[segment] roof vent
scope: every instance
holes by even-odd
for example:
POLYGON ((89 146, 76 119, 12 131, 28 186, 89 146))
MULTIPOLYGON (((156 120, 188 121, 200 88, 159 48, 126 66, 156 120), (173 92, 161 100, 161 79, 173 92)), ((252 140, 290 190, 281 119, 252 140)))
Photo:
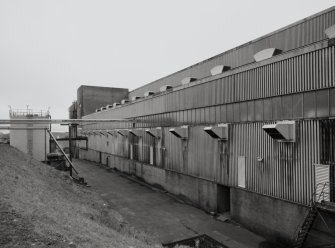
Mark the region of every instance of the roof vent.
POLYGON ((328 38, 331 39, 335 38, 335 25, 331 26, 324 30, 325 33, 328 38))
POLYGON ((115 102, 114 104, 113 102, 113 107, 116 107, 120 105, 120 103, 115 102))
POLYGON ((254 58, 256 62, 262 61, 268 59, 281 53, 282 51, 276 48, 268 48, 263 50, 262 50, 255 54, 254 53, 254 58))
POLYGON ((161 87, 160 88, 160 92, 163 92, 168 91, 173 89, 174 88, 170 85, 165 85, 161 87))
POLYGON ((154 95, 154 92, 152 91, 147 91, 144 93, 144 97, 146 97, 154 95))
POLYGON ((147 129, 144 131, 153 137, 157 138, 161 138, 162 134, 162 130, 161 127, 156 127, 158 128, 147 129))
POLYGON ((121 102, 122 105, 130 102, 129 101, 128 99, 125 99, 121 100, 121 102))
POLYGON ((117 130, 117 134, 118 133, 123 136, 128 136, 129 132, 129 130, 127 129, 119 129, 121 130, 117 130))
POLYGON ((295 121, 278 121, 277 123, 273 124, 269 124, 265 125, 262 127, 264 131, 274 139, 278 141, 285 142, 295 142, 296 138, 295 121))
POLYGON ((229 70, 231 68, 228 66, 222 65, 218 65, 214 67, 210 70, 212 76, 217 75, 229 70))
POLYGON ((131 96, 131 101, 135 101, 139 99, 141 99, 141 97, 137 96, 133 96, 132 98, 131 96))
POLYGON ((180 126, 182 127, 173 128, 169 129, 169 132, 176 136, 177 137, 183 139, 188 139, 188 126, 180 126))
POLYGON ((140 137, 142 137, 144 133, 144 130, 142 129, 132 129, 128 131, 135 136, 140 137))
POLYGON ((185 78, 182 80, 181 81, 182 86, 183 85, 188 84, 197 80, 196 78, 191 77, 187 77, 185 78))
POLYGON ((204 131, 208 134, 213 138, 223 140, 228 140, 228 124, 218 124, 218 126, 214 126, 206 127, 205 126, 204 131))

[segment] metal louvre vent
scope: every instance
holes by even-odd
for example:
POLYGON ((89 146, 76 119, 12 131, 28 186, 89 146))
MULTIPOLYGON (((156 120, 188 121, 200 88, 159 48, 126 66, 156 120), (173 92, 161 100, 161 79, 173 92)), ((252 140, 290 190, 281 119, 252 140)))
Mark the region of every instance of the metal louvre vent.
POLYGON ((263 129, 269 136, 278 141, 285 142, 295 142, 296 137, 295 122, 296 121, 280 121, 278 122, 273 124, 269 124, 265 125, 262 127, 263 129))
POLYGON ((274 139, 278 140, 282 140, 286 138, 275 128, 275 125, 272 125, 270 126, 263 127, 263 128, 269 136, 270 136, 274 139))
POLYGON ((143 136, 144 130, 142 129, 132 129, 128 131, 135 136, 139 137, 143 136))
POLYGON ((228 140, 228 124, 220 124, 217 126, 212 126, 206 127, 205 126, 204 131, 208 134, 213 138, 223 140, 228 140))
POLYGON ((116 136, 117 134, 118 133, 114 130, 107 130, 107 133, 112 136, 116 136))
POLYGON ((129 130, 127 129, 119 129, 121 130, 117 130, 117 134, 118 133, 123 136, 128 136, 129 132, 129 130))
POLYGON ((158 128, 146 129, 145 132, 151 136, 156 138, 160 138, 162 135, 162 129, 160 127, 156 127, 158 128))
POLYGON ((188 126, 182 126, 180 127, 168 129, 170 130, 168 131, 177 137, 183 139, 187 139, 188 137, 188 126))
POLYGON ((315 201, 320 202, 321 200, 326 201, 330 201, 330 188, 328 183, 330 182, 330 166, 328 165, 318 164, 316 165, 315 166, 315 185, 316 189, 315 196, 315 201), (321 192, 324 191, 324 193, 321 192))

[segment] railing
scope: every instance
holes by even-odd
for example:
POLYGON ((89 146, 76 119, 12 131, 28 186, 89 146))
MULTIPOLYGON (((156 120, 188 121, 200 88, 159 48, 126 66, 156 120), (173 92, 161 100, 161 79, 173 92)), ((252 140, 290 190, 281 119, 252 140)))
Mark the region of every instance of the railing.
POLYGON ((16 110, 10 110, 9 113, 10 117, 20 117, 27 116, 42 117, 46 117, 50 116, 50 115, 49 111, 42 110, 38 111, 34 111, 31 109, 18 109, 16 110))
POLYGON ((309 204, 309 208, 302 223, 296 229, 294 235, 295 240, 292 246, 293 248, 299 247, 303 247, 305 241, 312 227, 316 217, 319 215, 321 219, 328 229, 329 229, 327 224, 318 210, 318 204, 321 204, 332 201, 334 200, 334 196, 335 184, 328 181, 326 182, 321 182, 317 184, 310 200, 309 204))
POLYGON ((315 188, 314 194, 313 195, 313 199, 314 203, 318 203, 329 202, 333 201, 335 190, 335 183, 327 182, 323 183, 318 183, 315 188))

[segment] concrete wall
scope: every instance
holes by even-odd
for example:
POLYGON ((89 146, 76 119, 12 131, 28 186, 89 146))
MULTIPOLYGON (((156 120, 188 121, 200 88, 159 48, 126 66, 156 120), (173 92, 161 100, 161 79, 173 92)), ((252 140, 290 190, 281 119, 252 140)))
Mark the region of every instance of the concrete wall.
MULTIPOLYGON (((251 230, 273 241, 288 245, 292 243, 297 228, 302 224, 308 209, 306 206, 301 205, 241 189, 234 187, 230 187, 230 212, 231 218, 251 230)), ((133 175, 143 180, 149 184, 165 189, 167 191, 208 212, 216 212, 218 205, 218 187, 216 183, 206 180, 178 173, 154 166, 117 156, 92 150, 84 150, 80 149, 79 158, 103 164, 127 174, 133 175)), ((325 225, 321 218, 317 217, 310 235, 307 240, 307 245, 313 245, 326 244, 335 240, 331 235, 331 230, 335 230, 335 218, 332 214, 321 212, 330 229, 330 231, 325 225)))
POLYGON ((217 193, 216 183, 190 176, 166 170, 161 168, 127 159, 117 156, 109 155, 91 150, 86 151, 81 149, 79 153, 79 158, 104 164, 107 164, 107 156, 108 158, 108 166, 122 172, 136 176, 142 179, 151 185, 155 185, 163 188, 169 192, 187 201, 191 202, 195 205, 209 212, 216 211, 217 207, 216 197, 217 193))
POLYGON ((128 89, 122 88, 100 87, 82 85, 78 88, 77 93, 77 117, 80 118, 83 116, 94 113, 97 108, 103 107, 107 105, 111 105, 115 102, 119 102, 123 99, 128 99, 128 89))
POLYGON ((265 196, 236 188, 231 188, 231 214, 232 218, 250 229, 263 235, 275 241, 283 243, 289 243, 292 239, 297 227, 303 220, 307 210, 307 208, 296 204, 270 197, 265 196))
POLYGON ((323 211, 319 211, 319 214, 316 219, 314 223, 313 227, 311 231, 311 235, 308 236, 306 241, 309 246, 316 245, 314 246, 319 246, 333 244, 335 243, 335 215, 328 212, 323 211), (326 221, 327 227, 325 224, 326 221))
MULTIPOLYGON (((49 152, 49 134, 47 134, 45 130, 34 130, 29 129, 25 130, 11 130, 10 133, 11 137, 10 141, 10 145, 18 149, 23 152, 28 154, 38 161, 44 161, 45 159, 46 152, 49 152)), ((47 128, 50 126, 47 124, 12 124, 11 127, 15 127, 26 128, 24 127, 33 128, 47 128)), ((40 119, 43 117, 25 116, 20 116, 16 117, 10 117, 13 119, 17 118, 18 119, 32 119, 36 118, 40 119)))
MULTIPOLYGON (((260 234, 273 241, 288 244, 292 243, 294 235, 303 222, 308 211, 307 207, 289 202, 251 192, 236 188, 231 188, 231 217, 235 220, 251 230, 260 234)), ((321 246, 335 242, 334 232, 335 228, 335 216, 333 214, 320 210, 305 243, 307 247, 321 246)))
POLYGON ((69 118, 72 119, 77 119, 77 101, 74 101, 71 106, 70 106, 68 110, 69 110, 69 118))
POLYGON ((10 145, 25 153, 28 153, 28 151, 27 144, 28 146, 27 140, 28 136, 27 135, 27 130, 11 130, 10 133, 11 137, 10 141, 10 145))

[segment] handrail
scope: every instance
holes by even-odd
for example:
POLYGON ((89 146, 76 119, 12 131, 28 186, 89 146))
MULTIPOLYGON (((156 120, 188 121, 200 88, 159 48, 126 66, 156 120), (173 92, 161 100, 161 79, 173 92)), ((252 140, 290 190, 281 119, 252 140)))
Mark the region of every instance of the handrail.
POLYGON ((335 183, 332 183, 328 181, 329 182, 319 183, 317 184, 315 188, 315 190, 313 194, 314 197, 313 198, 318 194, 319 194, 317 200, 314 201, 319 203, 322 197, 322 201, 325 201, 325 196, 329 195, 329 196, 331 195, 331 191, 330 188, 334 188, 335 191, 335 183), (322 189, 319 193, 318 190, 319 186, 322 186, 322 189), (327 185, 329 187, 329 191, 326 190, 327 185))
MULTIPOLYGON (((313 194, 309 202, 309 208, 311 209, 316 208, 316 203, 320 203, 321 198, 322 199, 321 203, 325 201, 325 195, 329 195, 330 197, 331 192, 330 188, 328 192, 325 190, 327 186, 329 186, 334 187, 334 191, 335 191, 335 183, 332 183, 328 181, 327 182, 319 183, 315 185, 313 194), (322 188, 320 192, 318 190, 321 185, 322 188)), ((294 236, 295 237, 297 237, 301 229, 301 227, 299 224, 295 231, 294 236)), ((325 224, 327 225, 326 222, 325 224)))
POLYGON ((100 123, 119 122, 135 122, 135 119, 131 118, 121 119, 52 119, 46 118, 26 119, 19 119, 14 118, 10 119, 0 119, 0 124, 51 124, 60 124, 71 123, 75 124, 90 123, 100 123))

